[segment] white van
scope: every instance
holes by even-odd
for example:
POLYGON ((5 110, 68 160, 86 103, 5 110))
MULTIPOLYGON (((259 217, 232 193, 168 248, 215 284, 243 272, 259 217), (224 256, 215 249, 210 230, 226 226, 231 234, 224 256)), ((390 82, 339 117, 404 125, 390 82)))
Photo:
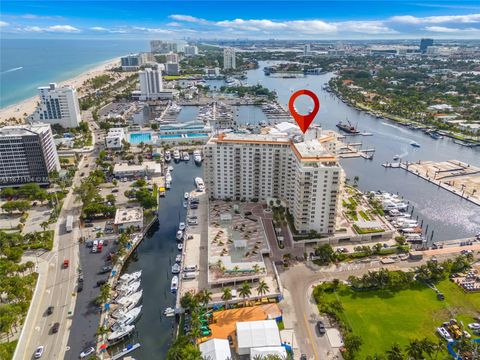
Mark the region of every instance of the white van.
POLYGON ((190 272, 195 272, 197 269, 197 265, 193 265, 191 266, 185 266, 183 270, 183 271, 187 273, 190 272))
POLYGON ((196 278, 196 274, 193 272, 184 272, 183 275, 183 279, 194 279, 196 278))

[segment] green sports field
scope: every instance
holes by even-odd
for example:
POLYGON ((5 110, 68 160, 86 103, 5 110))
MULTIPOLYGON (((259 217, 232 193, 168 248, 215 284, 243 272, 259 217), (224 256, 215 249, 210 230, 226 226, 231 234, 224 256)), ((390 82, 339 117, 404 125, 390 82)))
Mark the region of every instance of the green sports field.
POLYGON ((336 293, 326 293, 327 302, 338 298, 344 307, 343 320, 350 325, 354 333, 362 338, 363 344, 357 358, 362 360, 368 355, 384 353, 395 341, 403 347, 412 339, 420 339, 425 337, 436 338, 436 328, 443 322, 453 318, 463 321, 465 325, 473 321, 473 317, 480 315, 480 294, 466 294, 456 285, 446 279, 437 286, 439 290, 445 294, 445 301, 437 300, 436 293, 428 287, 418 284, 409 289, 396 292, 382 291, 355 292, 342 285, 336 293))

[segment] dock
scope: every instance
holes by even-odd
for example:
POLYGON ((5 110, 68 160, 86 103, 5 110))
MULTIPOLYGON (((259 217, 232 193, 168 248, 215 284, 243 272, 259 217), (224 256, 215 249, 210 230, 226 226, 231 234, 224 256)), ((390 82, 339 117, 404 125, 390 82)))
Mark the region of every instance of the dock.
POLYGON ((385 168, 402 169, 437 186, 474 204, 480 206, 480 169, 474 167, 456 160, 441 163, 425 162, 400 162, 386 163, 382 164, 385 168), (467 187, 464 182, 471 183, 471 193, 467 193, 467 187), (437 170, 429 172, 433 166, 437 170), (449 164, 450 168, 445 169, 449 164))
POLYGON ((111 356, 111 358, 112 360, 116 360, 121 358, 131 352, 135 350, 141 346, 140 343, 136 343, 133 345, 126 345, 128 346, 119 352, 111 356))

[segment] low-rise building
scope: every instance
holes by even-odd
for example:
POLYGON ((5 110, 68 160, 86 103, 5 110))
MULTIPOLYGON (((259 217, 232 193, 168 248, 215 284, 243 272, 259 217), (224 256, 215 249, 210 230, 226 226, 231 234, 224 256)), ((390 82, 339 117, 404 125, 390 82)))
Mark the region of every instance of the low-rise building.
POLYGON ((105 144, 107 148, 112 149, 121 149, 123 145, 123 141, 127 139, 126 138, 125 133, 123 128, 110 128, 105 138, 105 144))
POLYGON ((136 164, 132 164, 125 163, 115 164, 113 172, 114 176, 118 178, 130 177, 147 176, 157 176, 161 175, 161 164, 157 163, 153 161, 144 161, 143 163, 138 165, 136 164))
POLYGON ((259 321, 236 322, 237 347, 236 350, 239 355, 251 355, 259 352, 264 357, 266 353, 261 351, 262 348, 272 347, 277 349, 281 347, 281 343, 279 330, 275 320, 263 320, 259 321), (257 351, 253 349, 260 349, 257 351))
POLYGON ((143 209, 140 207, 133 208, 125 208, 117 209, 114 222, 120 232, 124 231, 129 228, 133 228, 139 230, 143 228, 143 209))
POLYGON ((210 78, 215 78, 220 76, 220 68, 218 67, 214 67, 216 68, 205 68, 205 77, 210 78))
POLYGON ((168 75, 179 75, 180 70, 180 66, 178 62, 167 62, 165 65, 165 73, 168 75))

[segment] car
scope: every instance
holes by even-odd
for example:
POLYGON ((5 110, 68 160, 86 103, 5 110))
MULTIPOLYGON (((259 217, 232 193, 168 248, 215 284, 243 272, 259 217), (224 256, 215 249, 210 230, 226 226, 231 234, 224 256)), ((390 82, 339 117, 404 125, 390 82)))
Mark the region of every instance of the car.
POLYGON ((320 335, 324 335, 326 332, 325 326, 323 322, 322 321, 318 321, 316 325, 316 327, 320 335))
POLYGON ((69 266, 69 260, 67 259, 66 258, 63 262, 63 268, 68 268, 69 266))
POLYGON ((97 226, 93 229, 96 231, 101 231, 102 229, 102 227, 101 226, 97 226))
POLYGON ((46 315, 51 315, 53 313, 54 307, 55 306, 49 306, 47 309, 46 313, 48 314, 46 315))
POLYGON ((81 175, 80 176, 82 177, 86 174, 83 172, 79 174, 81 175))
POLYGON ((80 274, 78 278, 78 282, 83 282, 84 280, 84 278, 82 274, 80 274))
POLYGON ((88 162, 86 165, 85 163, 85 168, 88 168, 89 166, 88 162))
POLYGON ((307 360, 307 358, 306 354, 301 354, 300 359, 301 360, 307 360))
POLYGON ((105 279, 100 279, 102 280, 98 280, 96 283, 98 287, 99 287, 107 283, 107 280, 105 279))
POLYGON ((227 338, 230 346, 232 347, 233 345, 233 340, 231 336, 229 335, 227 338))
POLYGON ((110 272, 112 270, 112 266, 108 265, 104 266, 103 266, 100 271, 99 273, 102 274, 110 272))
POLYGON ((52 329, 52 333, 57 333, 59 329, 60 324, 59 322, 55 322, 53 325, 51 331, 52 329))
POLYGON ((469 325, 468 323, 468 328, 475 330, 480 330, 480 323, 470 323, 469 325))
POLYGON ((92 248, 93 246, 93 241, 91 240, 87 240, 85 243, 86 247, 88 248, 92 248))
POLYGON ((89 223, 85 224, 86 229, 87 228, 90 228, 94 226, 92 223, 89 223))
POLYGON ((44 346, 41 346, 37 347, 37 348, 34 353, 34 358, 37 359, 41 358, 43 354, 44 350, 44 346))
POLYGON ((92 347, 88 347, 90 348, 84 349, 80 354, 79 356, 81 360, 82 359, 86 358, 92 354, 95 353, 95 349, 92 347))
POLYGON ((118 193, 119 191, 119 189, 112 189, 112 191, 110 192, 114 193, 118 193))
POLYGON ((83 283, 81 282, 79 283, 78 284, 77 289, 77 293, 83 291, 83 283))

